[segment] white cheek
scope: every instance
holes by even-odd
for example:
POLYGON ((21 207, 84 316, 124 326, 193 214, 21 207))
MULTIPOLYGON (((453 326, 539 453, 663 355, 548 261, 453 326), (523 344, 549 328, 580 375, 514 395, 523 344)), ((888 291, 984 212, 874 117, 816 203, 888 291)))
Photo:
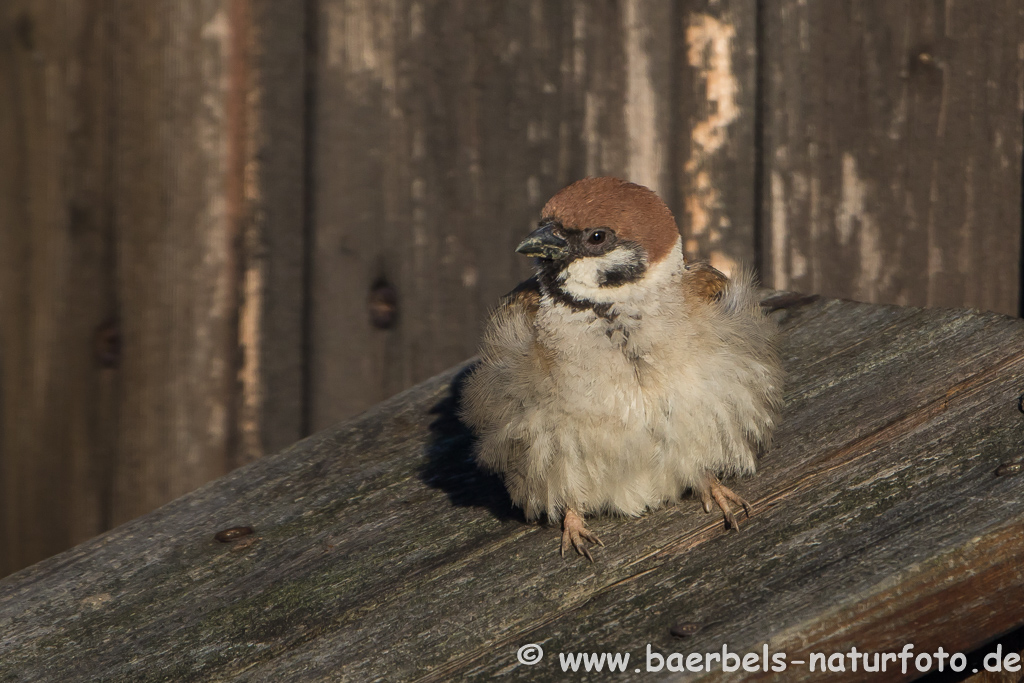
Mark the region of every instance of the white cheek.
POLYGON ((601 256, 579 258, 569 264, 567 268, 559 275, 559 279, 564 283, 567 289, 575 287, 591 289, 600 287, 602 274, 619 267, 628 265, 635 262, 636 254, 627 249, 617 249, 601 256))
POLYGON ((638 296, 643 297, 649 291, 663 286, 682 269, 684 262, 679 238, 665 259, 651 266, 641 281, 628 283, 615 287, 600 287, 602 273, 633 263, 637 255, 629 249, 617 249, 602 256, 579 258, 568 265, 559 276, 563 290, 575 298, 596 303, 620 304, 635 300, 638 296))

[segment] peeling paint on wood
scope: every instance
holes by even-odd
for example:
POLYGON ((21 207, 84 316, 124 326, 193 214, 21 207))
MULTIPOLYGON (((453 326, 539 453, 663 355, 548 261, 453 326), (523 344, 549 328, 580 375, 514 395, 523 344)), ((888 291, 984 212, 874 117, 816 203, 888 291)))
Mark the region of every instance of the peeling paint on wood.
POLYGON ((732 227, 724 215, 719 225, 711 226, 711 218, 721 210, 721 196, 704 167, 706 158, 719 152, 728 140, 728 128, 740 115, 736 100, 739 88, 732 66, 732 56, 735 28, 708 15, 692 15, 686 33, 688 64, 698 70, 699 76, 706 84, 706 100, 710 108, 707 118, 696 123, 691 130, 691 154, 684 170, 694 178, 691 193, 685 198, 692 236, 688 242, 690 250, 700 253, 700 246, 694 238, 706 234, 712 245, 709 255, 711 264, 728 275, 733 275, 737 265, 736 261, 716 247, 722 231, 732 227))
POLYGON ((1019 309, 1021 224, 1021 160, 1024 147, 1024 62, 1020 48, 1024 25, 1024 6, 1012 0, 984 4, 936 1, 923 3, 871 1, 827 4, 786 0, 764 5, 764 181, 772 199, 764 208, 769 284, 871 301, 940 306, 970 306, 1017 315, 1019 309))
POLYGON ((756 6, 753 2, 735 1, 726 3, 706 2, 688 3, 686 12, 682 13, 680 31, 684 40, 680 101, 696 109, 677 132, 681 157, 678 171, 683 212, 680 218, 685 250, 692 256, 709 259, 713 266, 731 275, 741 263, 755 267, 753 210, 755 87, 756 38, 755 29, 756 6))
POLYGON ((728 128, 740 115, 736 100, 739 88, 732 66, 733 43, 736 35, 735 28, 708 15, 698 14, 691 17, 689 26, 686 32, 687 52, 689 65, 698 70, 706 85, 706 100, 715 106, 707 118, 695 124, 690 135, 697 146, 693 153, 712 154, 721 149, 728 139, 728 128))

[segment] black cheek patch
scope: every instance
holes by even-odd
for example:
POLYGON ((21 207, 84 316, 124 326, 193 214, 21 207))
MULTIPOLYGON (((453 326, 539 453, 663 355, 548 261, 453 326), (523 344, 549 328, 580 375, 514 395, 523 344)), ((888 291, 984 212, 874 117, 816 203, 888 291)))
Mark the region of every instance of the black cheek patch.
POLYGON ((621 265, 600 273, 599 278, 599 286, 604 287, 618 287, 639 280, 647 270, 643 263, 630 264, 621 265))
POLYGON ((628 263, 617 265, 599 273, 598 280, 599 286, 613 288, 637 281, 643 277, 647 270, 646 259, 640 246, 632 242, 626 243, 619 243, 619 249, 627 249, 633 253, 633 259, 628 263))

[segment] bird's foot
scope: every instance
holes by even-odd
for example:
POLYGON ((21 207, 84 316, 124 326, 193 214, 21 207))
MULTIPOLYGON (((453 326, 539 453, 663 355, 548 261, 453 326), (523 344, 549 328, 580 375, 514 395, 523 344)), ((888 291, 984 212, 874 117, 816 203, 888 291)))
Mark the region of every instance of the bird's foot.
POLYGON ((749 520, 752 510, 752 506, 740 496, 725 486, 713 475, 709 474, 707 478, 707 486, 700 494, 704 511, 709 514, 712 510, 712 503, 716 503, 722 511, 725 520, 728 526, 739 530, 739 524, 730 504, 730 501, 742 507, 749 520))
POLYGON ((594 534, 586 528, 583 517, 571 508, 567 508, 563 520, 563 529, 561 545, 561 554, 563 558, 570 545, 581 555, 585 556, 590 562, 594 561, 589 550, 584 541, 604 547, 603 542, 594 534))

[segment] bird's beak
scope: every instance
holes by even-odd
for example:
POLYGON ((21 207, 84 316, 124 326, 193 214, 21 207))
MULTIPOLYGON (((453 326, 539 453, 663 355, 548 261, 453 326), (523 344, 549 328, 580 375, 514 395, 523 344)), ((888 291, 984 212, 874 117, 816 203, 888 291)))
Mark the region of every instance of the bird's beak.
POLYGON ((537 229, 521 242, 515 252, 529 256, 552 260, 557 260, 564 257, 567 245, 566 241, 554 233, 555 226, 548 224, 537 229))

